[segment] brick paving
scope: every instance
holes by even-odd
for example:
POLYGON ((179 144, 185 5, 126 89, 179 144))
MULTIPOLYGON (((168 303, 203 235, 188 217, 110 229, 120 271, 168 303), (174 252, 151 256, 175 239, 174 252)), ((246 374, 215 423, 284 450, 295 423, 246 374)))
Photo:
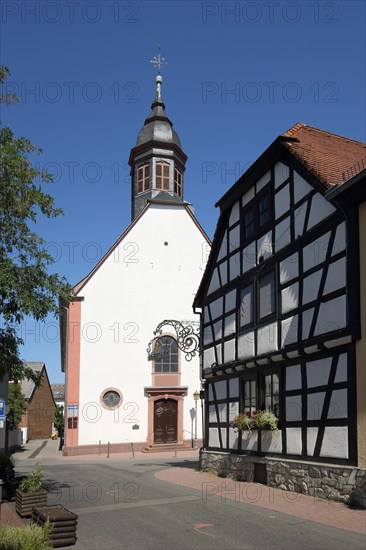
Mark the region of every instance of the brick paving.
POLYGON ((221 498, 222 502, 229 500, 245 503, 282 513, 361 534, 365 536, 365 548, 366 546, 366 510, 352 508, 344 504, 315 498, 311 496, 290 492, 256 483, 239 482, 226 478, 221 478, 208 473, 204 473, 187 467, 174 467, 162 470, 154 474, 156 479, 180 485, 201 491, 203 503, 215 497, 221 498))

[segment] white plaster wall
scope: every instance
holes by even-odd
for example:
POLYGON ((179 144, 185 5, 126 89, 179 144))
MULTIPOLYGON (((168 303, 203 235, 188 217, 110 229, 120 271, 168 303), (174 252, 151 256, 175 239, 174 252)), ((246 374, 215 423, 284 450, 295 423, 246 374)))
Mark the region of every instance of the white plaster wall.
POLYGON ((287 444, 287 453, 290 454, 298 455, 302 454, 302 441, 301 428, 287 428, 286 432, 287 444))
POLYGON ((289 344, 296 342, 298 340, 297 336, 298 326, 298 315, 295 315, 281 322, 281 337, 282 347, 289 344))
POLYGON ((220 248, 219 253, 217 259, 219 261, 226 257, 227 253, 227 232, 225 232, 220 248))
POLYGON ((265 187, 270 181, 271 177, 271 172, 270 170, 265 174, 257 181, 256 186, 256 192, 259 193, 259 191, 265 187))
POLYGON ((232 252, 240 246, 240 226, 238 225, 230 231, 229 232, 229 251, 232 252))
POLYGON ((347 320, 347 307, 345 294, 337 298, 321 304, 317 321, 316 328, 314 333, 315 335, 324 333, 343 328, 346 324, 347 320))
POLYGON ((208 291, 208 295, 212 293, 220 287, 220 283, 218 271, 218 268, 216 267, 213 272, 211 279, 210 284, 208 291))
POLYGON ((307 387, 314 388, 320 386, 328 384, 331 365, 332 361, 332 357, 327 357, 315 361, 311 361, 306 364, 307 387))
POLYGON ((289 176, 289 167, 279 162, 277 163, 276 163, 274 167, 275 181, 275 188, 279 187, 289 176))
POLYGON ((221 297, 209 304, 212 321, 223 314, 223 298, 221 297))
POLYGON ((308 230, 316 225, 330 215, 335 212, 335 208, 331 204, 330 202, 325 199, 322 195, 316 193, 312 198, 311 208, 310 213, 308 224, 308 230))
POLYGON ((327 426, 325 428, 323 440, 320 453, 320 456, 325 457, 334 457, 348 459, 348 428, 345 426, 333 427, 327 426))
POLYGON ((227 282, 227 263, 225 260, 223 263, 219 265, 219 269, 221 280, 222 285, 225 285, 227 282))
POLYGON ((304 271, 312 268, 325 260, 326 255, 328 247, 330 236, 330 232, 327 233, 318 238, 313 241, 308 245, 304 247, 303 252, 303 265, 304 271))
POLYGON ((286 313, 298 307, 298 283, 294 283, 281 291, 282 313, 286 313))
POLYGON ((224 343, 224 357, 225 363, 230 362, 235 360, 235 338, 224 343))
POLYGON ((280 264, 280 281, 282 284, 298 276, 298 253, 296 253, 283 260, 280 264))
POLYGON ((289 215, 288 217, 284 219, 281 223, 277 224, 275 230, 275 247, 276 251, 277 251, 286 246, 291 242, 290 219, 289 215))
POLYGON ((242 205, 243 207, 247 204, 254 198, 255 194, 255 189, 253 185, 247 192, 243 194, 242 199, 242 205))
POLYGON ((232 280, 240 275, 240 253, 236 253, 235 255, 230 258, 229 264, 230 276, 230 280, 232 280))
POLYGON ((313 190, 313 189, 295 170, 294 173, 294 197, 295 203, 296 203, 308 194, 309 192, 313 190))
POLYGON ((286 184, 275 196, 275 211, 276 219, 277 219, 290 209, 290 197, 289 184, 286 184))
POLYGON ((295 221, 295 238, 296 238, 303 235, 305 218, 307 207, 307 202, 305 202, 296 209, 294 217, 295 221))
POLYGON ((243 273, 244 273, 249 270, 256 266, 256 242, 253 242, 243 249, 243 273))
POLYGON ((254 355, 255 349, 254 345, 255 341, 255 334, 252 330, 251 332, 238 336, 238 359, 245 359, 249 357, 253 357, 254 355))
POLYGON ((286 397, 286 422, 294 422, 301 421, 302 417, 302 406, 301 395, 296 395, 292 396, 286 397))
MULTIPOLYGON (((183 207, 151 205, 115 250, 99 268, 80 293, 83 298, 81 320, 82 334, 81 343, 79 444, 97 444, 99 440, 103 442, 120 443, 146 440, 148 428, 148 399, 144 395, 144 386, 152 386, 152 363, 147 360, 146 348, 157 325, 166 318, 199 323, 199 316, 192 313, 192 303, 203 273, 202 250, 207 244, 203 236, 183 207), (101 407, 100 400, 102 392, 109 387, 116 388, 123 394, 123 404, 117 411, 109 411, 101 407), (132 424, 139 424, 139 430, 132 430, 132 424), (129 256, 130 262, 126 256, 132 250, 134 254, 129 256)), ((188 395, 184 399, 184 436, 191 430, 191 420, 190 409, 194 408, 193 392, 199 388, 199 360, 197 356, 188 363, 181 352, 181 386, 188 386, 188 395)), ((201 437, 201 408, 198 402, 198 430, 201 437)), ((167 327, 166 332, 173 331, 167 327)))
POLYGON ((239 201, 236 201, 233 206, 230 214, 229 223, 230 227, 232 225, 239 220, 240 209, 239 206, 239 201))
POLYGON ((332 252, 332 256, 344 250, 346 246, 346 233, 345 222, 343 222, 337 226, 336 234, 332 252))
POLYGON ((257 334, 257 351, 259 355, 262 354, 277 350, 278 349, 277 342, 277 323, 271 323, 258 329, 257 334))
POLYGON ((298 389, 300 389, 302 385, 301 380, 301 366, 299 365, 292 365, 294 366, 287 367, 286 370, 286 390, 288 391, 298 389))
POLYGON ((205 350, 204 351, 204 359, 203 368, 208 368, 216 361, 215 356, 214 347, 212 347, 205 350))

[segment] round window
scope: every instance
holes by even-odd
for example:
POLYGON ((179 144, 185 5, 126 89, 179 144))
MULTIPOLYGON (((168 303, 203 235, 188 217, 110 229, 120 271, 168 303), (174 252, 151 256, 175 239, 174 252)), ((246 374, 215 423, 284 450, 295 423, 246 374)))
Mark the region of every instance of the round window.
POLYGON ((121 396, 117 391, 113 390, 107 390, 103 395, 102 400, 105 407, 110 409, 115 408, 116 408, 120 405, 121 401, 121 396))

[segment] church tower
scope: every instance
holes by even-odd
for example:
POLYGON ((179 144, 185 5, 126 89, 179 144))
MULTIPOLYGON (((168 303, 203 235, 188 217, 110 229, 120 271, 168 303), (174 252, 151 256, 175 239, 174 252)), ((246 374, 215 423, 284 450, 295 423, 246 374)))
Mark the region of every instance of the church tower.
POLYGON ((152 110, 139 133, 135 147, 131 151, 129 160, 131 179, 132 221, 145 206, 147 202, 156 201, 174 203, 183 203, 183 184, 185 165, 187 158, 181 147, 181 142, 170 121, 166 114, 161 92, 162 80, 160 69, 165 63, 159 52, 152 62, 158 67, 158 73, 156 77, 156 95, 151 107, 152 110))

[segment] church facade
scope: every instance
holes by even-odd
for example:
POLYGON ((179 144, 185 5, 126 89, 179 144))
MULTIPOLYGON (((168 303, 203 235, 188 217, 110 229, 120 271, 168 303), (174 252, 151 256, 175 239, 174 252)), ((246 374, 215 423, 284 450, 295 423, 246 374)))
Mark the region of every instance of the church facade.
POLYGON ((181 448, 194 446, 201 437, 201 412, 193 396, 200 388, 199 360, 194 336, 188 342, 181 335, 187 331, 197 332, 200 318, 192 313, 192 303, 204 270, 211 244, 194 216, 192 205, 184 200, 184 174, 187 157, 183 151, 179 138, 166 114, 161 92, 162 79, 159 73, 156 79, 156 94, 151 111, 130 154, 132 222, 96 266, 74 289, 74 297, 61 321, 62 369, 66 374, 65 399, 66 418, 64 454, 82 454, 95 452, 109 444, 110 451, 137 450, 156 446, 173 445, 181 448))
POLYGON ((365 340, 365 255, 364 214, 365 190, 364 181, 366 149, 364 144, 298 123, 277 139, 219 201, 220 214, 207 267, 194 303, 195 310, 201 312, 202 377, 205 389, 205 423, 204 446, 201 458, 203 468, 233 474, 242 480, 262 482, 285 490, 365 504, 366 467, 365 444, 366 423, 365 340), (347 183, 349 169, 359 171, 357 185, 349 189, 347 183))

